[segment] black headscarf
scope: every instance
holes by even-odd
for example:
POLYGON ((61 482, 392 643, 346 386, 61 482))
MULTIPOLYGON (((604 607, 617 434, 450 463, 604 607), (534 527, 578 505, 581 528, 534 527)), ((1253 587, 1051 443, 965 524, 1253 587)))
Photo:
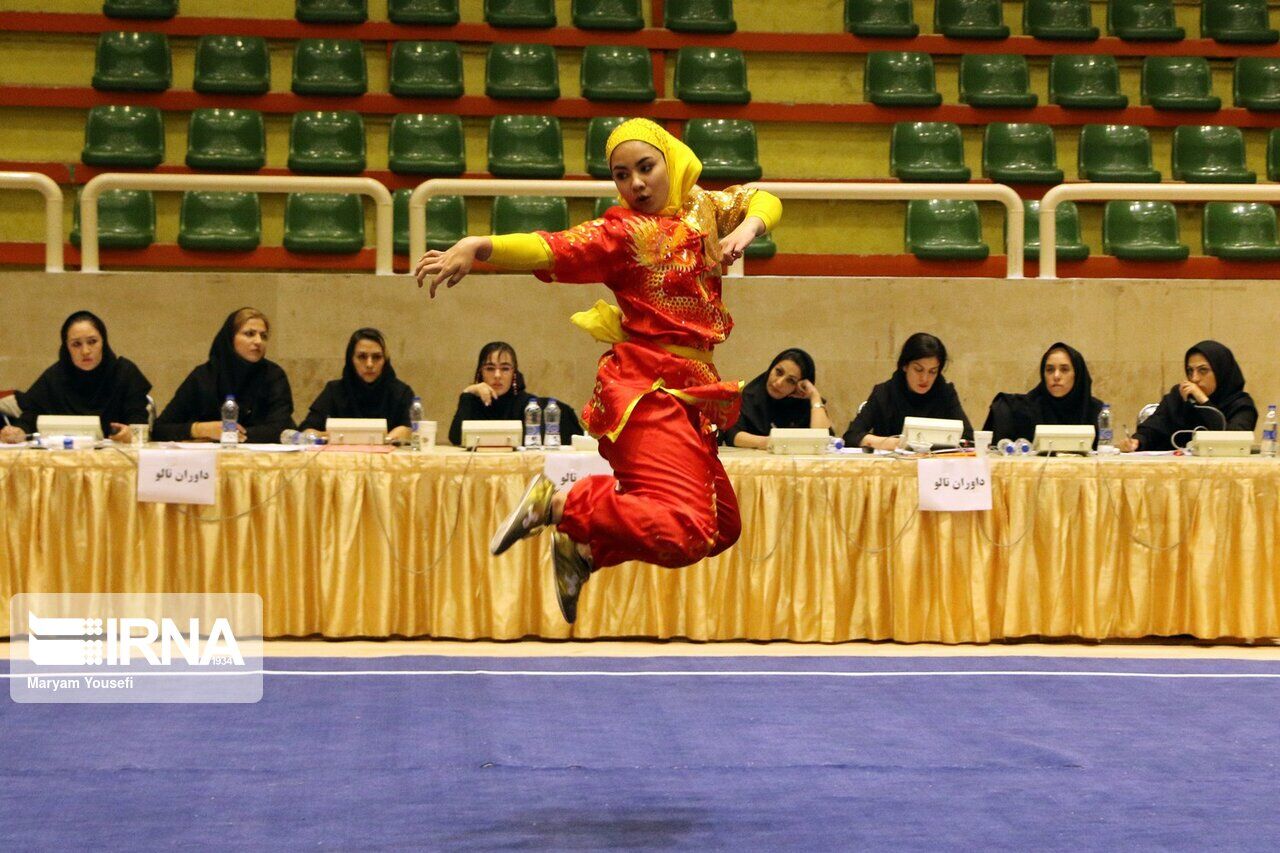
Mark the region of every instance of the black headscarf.
POLYGON ((1215 340, 1203 340, 1188 349, 1184 357, 1184 367, 1192 354, 1200 354, 1208 361, 1214 373, 1216 384, 1215 391, 1209 397, 1209 404, 1224 412, 1235 404, 1242 396, 1246 396, 1244 390, 1245 380, 1237 361, 1229 348, 1215 340))
POLYGON ((388 413, 399 400, 399 383, 383 335, 375 328, 362 328, 354 332, 347 345, 342 373, 341 388, 346 408, 359 413, 354 417, 377 418, 389 418, 388 413), (359 342, 366 340, 378 344, 384 355, 383 367, 379 377, 370 383, 363 380, 353 365, 354 349, 359 342))
POLYGON ((235 351, 234 340, 237 330, 235 324, 236 316, 246 308, 241 308, 230 313, 211 344, 208 362, 215 378, 217 394, 220 400, 228 395, 242 396, 245 389, 256 380, 265 368, 266 361, 265 357, 253 363, 243 358, 235 351))
POLYGON ((58 361, 44 372, 28 391, 17 395, 17 401, 23 412, 22 423, 29 428, 34 428, 35 419, 39 414, 96 415, 102 419, 104 434, 110 434, 110 422, 135 423, 146 417, 146 395, 152 387, 135 365, 127 359, 118 357, 111 348, 105 324, 93 313, 81 310, 70 315, 61 326, 58 361), (92 324, 101 337, 102 356, 98 365, 91 370, 83 370, 76 365, 67 345, 67 335, 70 328, 81 321, 92 324))
POLYGON ((768 435, 772 427, 808 427, 812 413, 811 404, 808 400, 791 397, 775 400, 768 392, 767 386, 770 374, 781 361, 791 361, 799 367, 801 379, 816 383, 816 366, 811 356, 803 350, 791 347, 775 356, 766 370, 748 383, 743 389, 741 412, 734 429, 756 435, 768 435))
POLYGON ((909 337, 899 354, 896 370, 889 380, 875 386, 871 394, 844 434, 844 442, 851 447, 858 446, 866 435, 890 436, 901 434, 906 417, 920 417, 961 421, 963 425, 963 438, 972 439, 973 431, 953 385, 943 377, 948 358, 945 346, 936 336, 920 332, 909 337), (919 394, 911 390, 905 372, 910 363, 931 357, 938 360, 938 374, 927 392, 919 394))

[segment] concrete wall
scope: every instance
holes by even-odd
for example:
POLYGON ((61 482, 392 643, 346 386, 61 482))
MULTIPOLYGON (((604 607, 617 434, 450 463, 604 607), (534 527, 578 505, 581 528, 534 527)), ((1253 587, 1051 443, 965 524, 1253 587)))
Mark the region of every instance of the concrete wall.
MULTIPOLYGON (((760 278, 726 282, 726 298, 737 326, 716 360, 726 378, 751 379, 780 349, 797 345, 810 351, 818 363, 818 386, 829 400, 833 420, 842 430, 874 384, 889 377, 902 342, 912 331, 925 330, 940 335, 953 355, 947 374, 956 385, 969 416, 980 425, 992 396, 1000 390, 1025 391, 1035 383, 1039 356, 1054 340, 1065 340, 1085 353, 1095 380, 1095 393, 1115 405, 1118 423, 1132 426, 1137 408, 1157 398, 1179 378, 1184 349, 1202 338, 1217 338, 1235 350, 1259 407, 1280 397, 1280 365, 1274 345, 1280 281, 1054 281, 760 278)), ((338 377, 346 338, 356 327, 371 325, 384 330, 398 374, 421 394, 431 417, 450 419, 459 389, 470 383, 478 349, 487 341, 504 338, 515 346, 531 389, 582 404, 592 388, 595 362, 603 347, 568 323, 568 315, 609 294, 603 286, 545 285, 528 276, 476 276, 431 300, 405 276, 196 273, 108 273, 100 275, 0 272, 0 388, 26 388, 56 357, 60 324, 71 311, 86 308, 104 317, 115 352, 135 360, 154 384, 153 394, 162 408, 189 370, 206 358, 209 345, 226 314, 244 304, 260 308, 273 320, 269 357, 283 365, 293 383, 296 415, 301 418, 325 381, 338 377)))

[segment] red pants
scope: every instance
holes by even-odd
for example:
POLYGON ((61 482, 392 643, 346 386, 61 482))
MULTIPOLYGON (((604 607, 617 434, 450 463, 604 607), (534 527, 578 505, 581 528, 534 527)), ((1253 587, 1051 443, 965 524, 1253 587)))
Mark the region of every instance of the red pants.
POLYGON ((664 392, 648 393, 638 402, 617 440, 600 439, 600 453, 612 466, 615 476, 591 476, 580 481, 570 490, 558 528, 576 542, 590 545, 594 567, 600 568, 635 559, 670 568, 684 567, 729 548, 738 540, 742 528, 736 497, 718 457, 714 435, 704 435, 698 429, 698 413, 664 392))

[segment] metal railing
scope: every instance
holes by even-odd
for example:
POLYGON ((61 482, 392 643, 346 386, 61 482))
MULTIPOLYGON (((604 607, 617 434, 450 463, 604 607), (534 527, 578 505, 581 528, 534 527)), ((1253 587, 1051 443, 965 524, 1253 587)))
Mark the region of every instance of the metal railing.
POLYGON ((64 268, 63 247, 63 193, 59 186, 50 178, 44 174, 31 172, 0 172, 0 189, 27 189, 39 191, 45 199, 45 271, 50 272, 62 272, 64 268))
POLYGON ((1091 183, 1060 184, 1047 191, 1041 200, 1039 216, 1040 257, 1039 277, 1043 279, 1057 278, 1056 235, 1056 210, 1062 201, 1099 201, 1114 200, 1137 201, 1161 200, 1172 201, 1280 201, 1280 185, 1157 183, 1091 183))
POLYGON ((317 193, 353 193, 371 197, 375 205, 375 270, 378 275, 393 275, 393 212, 391 195, 385 186, 372 178, 354 177, 323 177, 223 175, 178 175, 135 173, 104 173, 92 179, 83 187, 80 202, 81 270, 87 273, 99 273, 98 199, 102 192, 114 189, 125 189, 155 191, 178 191, 197 190, 272 193, 312 192, 317 193))
MULTIPOLYGON (((770 192, 782 199, 855 200, 965 199, 977 201, 997 201, 1005 206, 1007 221, 1007 277, 1013 279, 1023 278, 1024 208, 1021 199, 1011 187, 997 184, 974 185, 968 184, 840 183, 756 182, 749 185, 770 192)), ((617 191, 612 181, 548 180, 431 179, 415 187, 409 198, 409 251, 411 264, 426 250, 426 230, 425 207, 428 198, 445 195, 481 196, 530 195, 573 197, 616 197, 617 191)), ((729 270, 728 276, 741 276, 745 266, 740 258, 729 270)))

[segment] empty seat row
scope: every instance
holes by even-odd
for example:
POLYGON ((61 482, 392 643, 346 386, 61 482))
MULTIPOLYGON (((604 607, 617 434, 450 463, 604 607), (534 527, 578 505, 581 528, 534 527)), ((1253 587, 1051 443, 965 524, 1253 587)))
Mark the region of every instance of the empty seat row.
MULTIPOLYGON (((1104 253, 1118 258, 1141 261, 1179 261, 1188 258, 1191 249, 1180 241, 1177 209, 1173 203, 1164 201, 1111 201, 1104 204, 1102 238, 1104 253)), ((905 223, 905 240, 907 251, 928 260, 979 260, 987 258, 990 249, 982 238, 981 220, 976 202, 960 200, 917 200, 909 202, 905 223)), ((1232 260, 1280 261, 1280 238, 1275 207, 1266 203, 1210 202, 1204 205, 1201 234, 1204 254, 1232 260)), ((1072 202, 1062 202, 1055 211, 1057 257, 1061 260, 1083 260, 1090 252, 1081 239, 1078 210, 1072 202)), ((1025 215, 1024 256, 1031 260, 1040 259, 1039 202, 1026 202, 1025 215)))
MULTIPOLYGON (((261 214, 259 198, 256 193, 191 191, 183 194, 180 208, 178 244, 187 250, 244 252, 258 248, 261 241, 261 214)), ((285 207, 284 247, 295 252, 350 253, 364 247, 364 215, 361 198, 353 194, 288 194, 285 207)), ((99 241, 102 248, 141 249, 155 241, 155 200, 149 191, 115 190, 104 193, 99 200, 99 241)), ((490 233, 501 234, 539 230, 556 231, 570 227, 567 200, 556 197, 501 197, 493 199, 490 233)), ((467 210, 463 196, 437 196, 426 199, 426 236, 428 249, 446 249, 467 234, 467 210)), ((409 188, 393 193, 394 252, 408 253, 409 188)), ((777 250, 771 239, 759 239, 748 247, 748 258, 768 257, 777 250)), ((72 244, 80 246, 78 203, 73 214, 72 244)), ((598 198, 594 215, 599 216, 615 201, 598 198)))
MULTIPOLYGON (((922 52, 874 52, 867 54, 864 78, 864 99, 878 106, 932 107, 943 102, 937 89, 933 58, 922 52)), ((1049 64, 1048 102, 1070 108, 1120 109, 1128 106, 1128 97, 1120 91, 1119 65, 1113 55, 1056 55, 1049 64)), ((1217 111, 1222 99, 1212 94, 1212 78, 1208 60, 1202 57, 1174 57, 1154 56, 1144 58, 1141 73, 1141 103, 1162 110, 1217 111)), ((974 54, 962 56, 959 67, 959 101, 976 107, 1029 108, 1037 105, 1038 96, 1030 91, 1027 57, 1013 54, 974 54)), ((1263 111, 1280 110, 1280 58, 1251 57, 1235 60, 1233 95, 1237 106, 1263 111)))
MULTIPOLYGON (((164 91, 172 84, 172 63, 166 35, 146 32, 110 32, 99 35, 92 85, 99 90, 164 91)), ((262 94, 270 89, 270 66, 265 38, 206 35, 197 43, 193 83, 196 92, 219 94, 262 94)), ((303 39, 296 42, 293 61, 292 91, 301 95, 359 96, 368 91, 368 75, 363 43, 355 40, 303 39)), ((460 97, 464 92, 460 45, 452 42, 405 41, 393 43, 389 64, 390 92, 401 97, 460 97)), ((552 99, 560 97, 559 65, 554 46, 533 44, 495 44, 490 47, 486 65, 486 95, 497 98, 552 99)), ((583 96, 592 100, 652 101, 656 96, 650 51, 641 47, 590 45, 583 49, 580 77, 583 96)), ((736 49, 689 47, 677 51, 674 93, 682 100, 707 103, 748 103, 745 55, 736 49)))
MULTIPOLYGON (((1280 40, 1280 32, 1270 26, 1266 0, 1202 0, 1200 23, 1201 36, 1222 42, 1271 44, 1280 40)), ((1176 23, 1173 0, 1107 0, 1106 27, 1108 35, 1135 41, 1176 41, 1185 38, 1185 29, 1176 23)), ((1096 40, 1100 30, 1093 25, 1090 0, 1027 0, 1023 6, 1022 31, 1035 38, 1061 40, 1096 40)), ((933 32, 953 38, 1002 39, 1009 35, 1009 27, 1004 24, 1001 0, 935 0, 933 32)), ((845 28, 856 35, 905 38, 918 36, 912 0, 846 0, 845 28)))
MULTIPOLYGON (((990 123, 985 129, 982 159, 984 176, 1001 183, 1060 183, 1064 172, 1057 166, 1057 148, 1053 130, 1048 125, 1028 123, 990 123)), ((972 172, 964 163, 963 139, 958 125, 941 122, 902 122, 893 126, 890 145, 890 173, 902 181, 960 182, 969 180, 972 172)), ((1257 173, 1247 168, 1243 133, 1235 126, 1186 126, 1174 128, 1171 165, 1173 180, 1208 183, 1254 183, 1257 173)), ((1162 174, 1153 165, 1151 139, 1146 127, 1126 125, 1085 125, 1080 132, 1078 150, 1078 172, 1081 180, 1119 182, 1159 182, 1162 174)), ((1272 129, 1268 140, 1267 173, 1270 180, 1280 180, 1280 129, 1272 129)))
MULTIPOLYGON (((89 110, 81 159, 88 165, 103 167, 153 168, 164 161, 164 130, 161 112, 154 107, 98 106, 89 110)), ((261 113, 252 110, 202 109, 193 111, 189 120, 186 165, 198 169, 252 171, 265 166, 267 137, 261 113)), ((301 172, 352 174, 364 171, 367 163, 364 123, 360 114, 348 111, 317 111, 294 114, 290 126, 288 168, 301 172)), ((558 178, 565 174, 562 131, 557 117, 506 115, 491 118, 488 145, 488 171, 497 177, 558 178)), ((391 171, 406 174, 460 175, 466 168, 462 122, 456 115, 400 114, 391 119, 388 160, 391 171)), ((684 138, 703 162, 703 175, 710 180, 756 180, 762 175, 754 126, 745 120, 694 119, 686 123, 684 138)), ((610 177, 603 150, 610 131, 624 120, 620 117, 599 117, 589 120, 586 143, 588 173, 597 178, 610 177)))
MULTIPOLYGON (((672 31, 698 33, 733 33, 736 29, 732 0, 666 0, 662 23, 672 31)), ((574 26, 585 29, 608 30, 638 30, 643 28, 642 0, 572 0, 571 17, 574 26)), ((485 23, 500 27, 551 27, 557 24, 554 0, 484 0, 485 23)), ((388 19, 395 24, 450 26, 460 22, 459 0, 387 0, 388 19)), ((301 22, 338 24, 365 22, 368 17, 368 0, 295 0, 295 18, 301 22)), ((178 13, 178 0, 104 0, 103 12, 107 17, 122 18, 169 19, 178 13)))
MULTIPOLYGON (((171 62, 164 34, 119 32, 100 35, 92 86, 101 90, 163 91, 172 83, 171 62)), ((228 36, 205 36, 197 45, 193 86, 199 92, 213 94, 262 94, 271 86, 265 39, 228 36)), ((406 41, 393 44, 389 68, 391 93, 400 97, 453 98, 464 94, 460 46, 451 42, 406 41)), ((584 48, 580 72, 582 96, 595 101, 653 101, 656 95, 650 51, 640 47, 595 45, 584 48)), ((689 103, 749 103, 745 55, 736 49, 691 47, 678 50, 674 76, 674 96, 689 103)), ((293 91, 305 95, 359 95, 367 91, 367 75, 361 43, 319 39, 300 41, 295 49, 293 91)), ((935 106, 943 100, 937 90, 933 59, 928 53, 872 51, 865 58, 864 99, 880 106, 935 106)), ((1048 102, 1071 108, 1124 109, 1129 99, 1121 93, 1118 61, 1111 55, 1056 55, 1050 61, 1048 102)), ((490 97, 548 99, 560 97, 559 74, 554 48, 544 45, 493 45, 487 66, 486 92, 490 97)), ((1213 111, 1222 105, 1213 93, 1210 66, 1204 57, 1147 57, 1142 64, 1141 101, 1158 109, 1213 111)), ((1014 54, 969 54, 960 61, 960 101, 978 107, 1035 107, 1026 56, 1014 54)), ((1261 111, 1280 111, 1280 57, 1243 57, 1234 61, 1234 105, 1261 111)))

